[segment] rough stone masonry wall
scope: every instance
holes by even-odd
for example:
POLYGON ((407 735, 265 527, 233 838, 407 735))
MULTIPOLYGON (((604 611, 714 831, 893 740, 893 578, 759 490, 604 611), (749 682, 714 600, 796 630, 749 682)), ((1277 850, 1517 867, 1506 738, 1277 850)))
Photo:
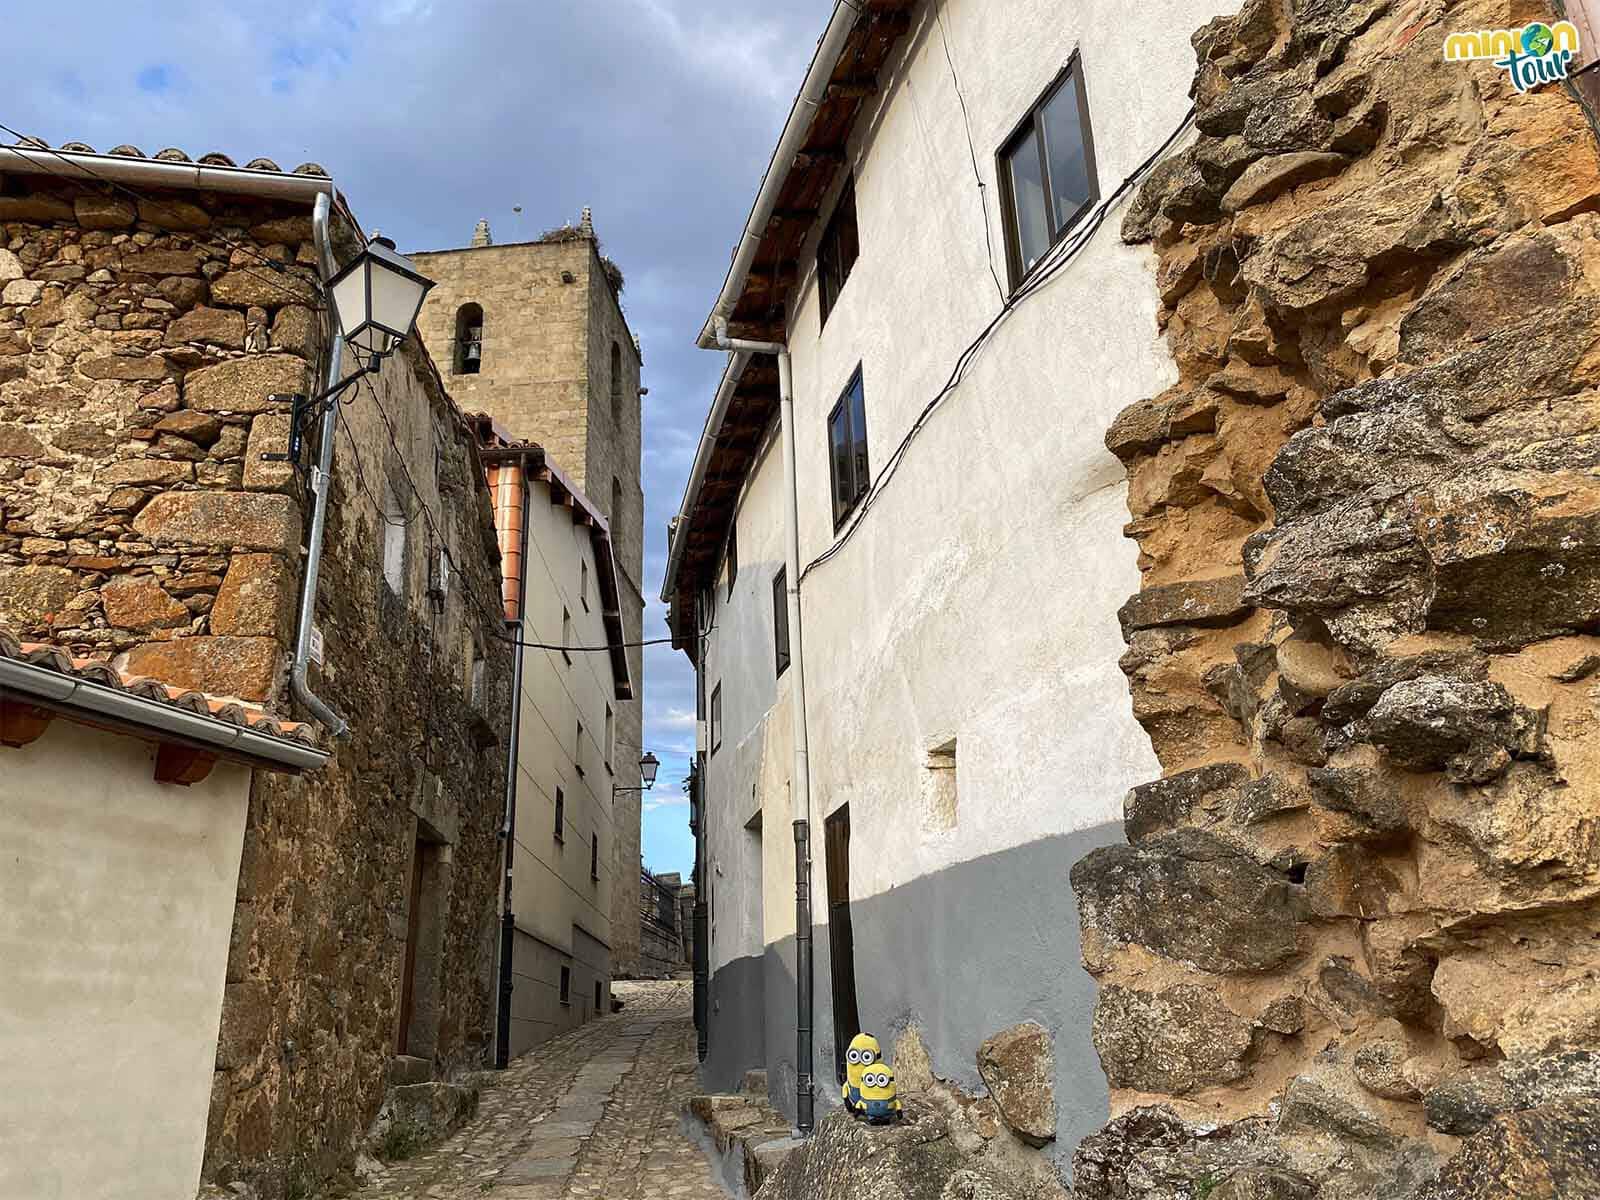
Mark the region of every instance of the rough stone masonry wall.
MULTIPOLYGON (((428 881, 444 897, 428 995, 433 1057, 441 1070, 479 1063, 492 1024, 497 828, 504 792, 503 715, 509 711, 509 654, 498 641, 498 562, 480 464, 425 355, 411 346, 386 364, 376 388, 398 433, 395 451, 364 388, 342 412, 318 614, 328 654, 312 685, 352 720, 353 734, 321 772, 296 778, 258 774, 253 784, 227 973, 207 1146, 207 1178, 253 1180, 266 1198, 302 1193, 346 1161, 379 1108, 396 1039, 412 853, 420 822, 446 842, 428 881), (378 507, 385 485, 410 514, 403 595, 384 587, 378 507), (434 541, 406 481, 417 480, 449 543, 456 574, 443 612, 425 597, 434 541), (484 690, 476 702, 469 693, 472 651, 484 654, 484 690)), ((312 237, 307 209, 197 193, 165 193, 139 204, 107 191, 63 188, 36 177, 4 177, 0 203, 0 622, 20 634, 105 656, 130 671, 291 711, 285 684, 308 500, 290 469, 259 458, 285 446, 288 415, 266 395, 308 389, 320 347, 311 289, 312 237)))
POLYGON ((1133 703, 1167 774, 1126 797, 1127 844, 1095 852, 1075 867, 1086 965, 1102 985, 1092 1034, 1113 1091, 1113 1122, 1077 1151, 1077 1197, 1480 1197, 1600 1195, 1600 414, 1600 168, 1593 131, 1565 86, 1519 96, 1493 65, 1443 62, 1444 34, 1556 19, 1544 4, 1423 0, 1249 0, 1195 34, 1197 141, 1154 173, 1128 212, 1123 238, 1154 245, 1162 318, 1180 382, 1119 415, 1106 442, 1125 463, 1144 588, 1121 610, 1133 703))

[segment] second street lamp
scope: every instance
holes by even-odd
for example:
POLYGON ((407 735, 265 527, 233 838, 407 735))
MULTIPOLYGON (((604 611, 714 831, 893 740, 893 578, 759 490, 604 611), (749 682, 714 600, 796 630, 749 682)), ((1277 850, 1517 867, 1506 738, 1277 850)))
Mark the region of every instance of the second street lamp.
POLYGON ((657 776, 659 765, 659 761, 653 752, 646 751, 639 763, 640 772, 642 783, 642 787, 621 787, 613 785, 613 799, 619 794, 639 793, 652 788, 657 776))
POLYGON ((363 353, 374 363, 392 350, 409 334, 428 291, 434 286, 409 260, 396 252, 393 241, 375 236, 365 250, 329 281, 327 287, 338 323, 347 344, 359 359, 363 353))

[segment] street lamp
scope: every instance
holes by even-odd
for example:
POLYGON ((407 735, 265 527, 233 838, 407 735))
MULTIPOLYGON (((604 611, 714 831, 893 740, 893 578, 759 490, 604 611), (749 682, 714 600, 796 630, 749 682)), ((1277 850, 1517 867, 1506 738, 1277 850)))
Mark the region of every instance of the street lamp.
POLYGON ((613 784, 613 797, 619 794, 640 793, 645 790, 650 790, 656 780, 660 763, 656 756, 647 750, 639 762, 642 783, 642 787, 619 787, 613 784))
POLYGON ((268 453, 261 456, 266 461, 290 462, 298 470, 304 432, 319 413, 328 410, 338 396, 365 376, 375 372, 384 357, 395 349, 411 331, 426 295, 434 285, 407 259, 396 252, 392 240, 375 236, 361 252, 324 286, 337 325, 359 368, 309 399, 304 394, 272 395, 270 400, 289 402, 292 408, 288 453, 268 453))
POLYGON ((434 286, 409 260, 396 252, 393 241, 375 236, 360 255, 342 269, 327 285, 335 314, 347 345, 359 356, 364 352, 373 363, 394 349, 410 332, 428 291, 434 286))

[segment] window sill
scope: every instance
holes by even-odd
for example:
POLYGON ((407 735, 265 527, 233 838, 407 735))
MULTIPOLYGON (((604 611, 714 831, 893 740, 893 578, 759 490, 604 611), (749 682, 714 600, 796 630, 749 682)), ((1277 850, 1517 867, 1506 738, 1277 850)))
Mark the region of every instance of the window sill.
POLYGON ((561 653, 566 665, 570 667, 572 664, 572 658, 569 652, 563 649, 561 653))
POLYGON ((564 846, 564 838, 558 833, 553 836, 554 843, 559 846, 564 846))
POLYGON ((572 1008, 571 1000, 560 1000, 559 1003, 560 1007, 567 1008, 572 1008))
POLYGON ((833 531, 835 535, 840 533, 860 508, 872 490, 870 486, 864 490, 852 501, 848 507, 835 518, 833 531))

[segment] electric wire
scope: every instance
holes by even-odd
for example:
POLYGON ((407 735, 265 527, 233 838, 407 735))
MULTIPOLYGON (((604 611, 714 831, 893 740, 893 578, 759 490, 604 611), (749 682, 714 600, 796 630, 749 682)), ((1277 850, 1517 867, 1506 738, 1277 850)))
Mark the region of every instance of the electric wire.
MULTIPOLYGON (((181 215, 164 203, 105 176, 48 145, 43 139, 23 134, 1 121, 0 130, 17 139, 19 144, 13 148, 43 151, 59 159, 80 174, 70 175, 44 167, 44 173, 62 182, 82 184, 84 175, 94 179, 176 219, 181 219, 181 215)), ((240 252, 280 274, 286 273, 283 264, 269 258, 249 244, 214 233, 215 242, 178 230, 167 230, 169 235, 196 247, 240 252)), ((230 267, 272 287, 300 304, 317 309, 322 307, 320 301, 288 287, 282 281, 256 272, 241 264, 230 267)))
POLYGON ((1106 215, 1166 154, 1189 127, 1195 114, 1192 105, 1183 119, 1155 151, 1140 164, 1071 234, 1053 247, 1037 265, 1032 276, 1008 300, 972 342, 962 351, 946 383, 926 404, 879 471, 843 532, 828 549, 811 560, 800 572, 800 580, 836 556, 847 545, 885 485, 894 475, 908 448, 937 407, 963 382, 967 371, 991 339, 997 329, 1017 307, 1053 280, 1078 254, 1103 224, 1106 215))
MULTIPOLYGON (((389 521, 395 525, 409 525, 419 514, 423 517, 436 543, 455 573, 462 574, 436 521, 431 508, 419 489, 400 448, 397 435, 380 402, 369 375, 361 380, 373 402, 374 410, 384 428, 398 463, 418 507, 402 522, 389 521)), ((530 648, 573 653, 607 653, 615 649, 625 649, 672 643, 672 637, 634 641, 613 642, 599 645, 567 645, 516 638, 504 633, 491 633, 493 639, 507 644, 530 648)), ((366 483, 356 442, 341 412, 340 421, 345 427, 355 459, 358 486, 382 516, 383 508, 366 483)), ((505 624, 504 613, 490 610, 466 587, 461 592, 493 627, 505 624)))
POLYGON ((943 4, 936 4, 934 10, 941 36, 944 52, 955 92, 960 106, 972 170, 977 188, 985 235, 985 260, 1003 306, 1005 301, 1005 291, 994 264, 992 231, 986 197, 986 189, 978 165, 968 109, 959 80, 942 14, 943 4))

